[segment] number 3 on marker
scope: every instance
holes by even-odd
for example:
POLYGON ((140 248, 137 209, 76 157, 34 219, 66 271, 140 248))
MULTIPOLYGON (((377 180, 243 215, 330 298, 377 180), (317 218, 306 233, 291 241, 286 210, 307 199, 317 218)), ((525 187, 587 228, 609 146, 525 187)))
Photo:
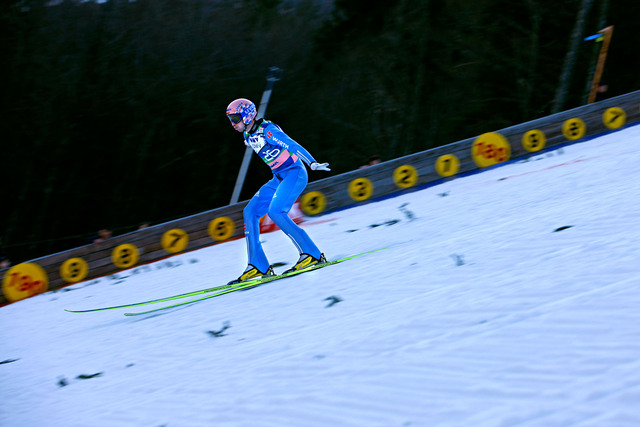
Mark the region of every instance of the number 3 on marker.
POLYGON ((369 179, 365 178, 358 178, 350 182, 348 189, 351 198, 357 201, 362 201, 367 199, 372 196, 373 190, 373 185, 369 179))

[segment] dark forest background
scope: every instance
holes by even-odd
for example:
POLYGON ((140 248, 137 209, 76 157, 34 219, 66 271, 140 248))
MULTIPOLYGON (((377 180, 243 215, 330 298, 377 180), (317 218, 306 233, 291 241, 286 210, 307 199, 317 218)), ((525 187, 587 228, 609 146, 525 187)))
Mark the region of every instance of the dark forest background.
MULTIPOLYGON (((388 0, 376 2, 365 0, 112 0, 105 2, 23 0, 0 5, 1 69, 2 207, 2 248, 14 263, 85 244, 99 228, 111 228, 116 235, 135 230, 141 222, 156 224, 229 204, 245 147, 241 136, 232 130, 224 113, 228 102, 241 96, 260 102, 270 66, 282 69, 281 79, 276 82, 266 115, 321 161, 329 161, 335 174, 356 169, 374 154, 386 160, 432 148, 585 104, 600 44, 581 40, 610 24, 615 26, 604 75, 611 97, 640 89, 639 41, 640 3, 636 0, 388 0), (562 71, 570 70, 567 86, 560 84, 562 71)), ((241 197, 245 201, 269 178, 270 171, 254 156, 241 197)), ((328 176, 311 172, 311 180, 328 176)))

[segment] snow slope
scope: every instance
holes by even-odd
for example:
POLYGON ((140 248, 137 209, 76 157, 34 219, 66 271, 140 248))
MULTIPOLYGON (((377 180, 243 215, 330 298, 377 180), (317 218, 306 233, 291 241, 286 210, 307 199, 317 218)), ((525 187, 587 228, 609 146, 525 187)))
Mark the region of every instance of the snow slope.
MULTIPOLYGON (((222 284, 238 275, 246 267, 244 240, 229 242, 38 296, 0 308, 0 383, 0 426, 311 426, 640 426, 640 404, 640 125, 605 136, 409 194, 326 215, 304 226, 330 259, 386 246, 382 251, 304 275, 153 315, 126 318, 121 310, 82 314, 66 313, 64 309, 94 308, 176 294, 222 284)), ((294 247, 279 231, 262 236, 270 261, 291 263, 298 258, 294 247)))

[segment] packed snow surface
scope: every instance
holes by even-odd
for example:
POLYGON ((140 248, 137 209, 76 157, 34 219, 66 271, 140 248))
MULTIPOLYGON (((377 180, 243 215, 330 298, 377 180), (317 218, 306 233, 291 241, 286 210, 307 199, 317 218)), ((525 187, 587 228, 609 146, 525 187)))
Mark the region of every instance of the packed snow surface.
MULTIPOLYGON (((308 219, 303 226, 330 259, 381 248, 386 249, 313 272, 151 315, 124 317, 132 309, 76 314, 63 311, 124 304, 225 284, 243 271, 246 264, 245 239, 223 243, 0 307, 1 334, 0 339, 0 425, 8 427, 185 426, 523 426, 640 426, 640 125, 623 130, 404 195, 308 219)), ((281 272, 299 257, 288 238, 278 231, 261 236, 270 260, 281 272)))

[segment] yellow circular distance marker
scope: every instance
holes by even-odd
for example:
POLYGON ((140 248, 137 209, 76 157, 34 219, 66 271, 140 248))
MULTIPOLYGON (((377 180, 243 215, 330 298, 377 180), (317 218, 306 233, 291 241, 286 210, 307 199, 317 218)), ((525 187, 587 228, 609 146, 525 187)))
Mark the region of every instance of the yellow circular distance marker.
POLYGON ((510 145, 507 139, 501 134, 493 132, 489 132, 479 136, 474 142, 472 148, 472 156, 475 163, 482 168, 492 166, 505 161, 509 160, 511 153, 510 145))
POLYGON ((311 191, 303 195, 300 200, 300 204, 301 208, 305 214, 310 215, 317 215, 324 211, 326 204, 326 198, 321 192, 317 191, 311 191))
POLYGON ((606 110, 603 114, 603 123, 607 128, 612 129, 617 129, 623 126, 626 122, 626 114, 624 110, 618 107, 611 107, 606 110))
POLYGON ((185 250, 189 242, 189 236, 184 230, 180 229, 171 229, 164 233, 161 239, 161 244, 164 250, 170 253, 177 253, 185 250))
POLYGON ((546 138, 545 134, 541 131, 537 129, 533 129, 525 133, 522 138, 522 144, 523 148, 530 152, 536 152, 541 150, 545 147, 546 143, 546 138))
POLYGON ((350 197, 354 200, 358 201, 362 201, 366 200, 372 196, 373 190, 373 184, 369 179, 365 178, 358 178, 353 180, 349 184, 348 189, 350 197))
POLYGON ((393 174, 393 178, 396 185, 400 188, 408 188, 413 186, 417 183, 418 177, 417 171, 414 166, 409 165, 404 165, 395 169, 393 174))
POLYGON ((458 173, 460 168, 460 162, 457 156, 450 154, 446 154, 441 156, 436 160, 435 165, 436 172, 440 175, 445 177, 449 177, 454 175, 458 173))
POLYGON ((232 237, 235 231, 235 224, 231 218, 225 216, 219 217, 211 221, 208 228, 209 234, 214 240, 221 241, 226 240, 232 237))
POLYGON ((80 258, 72 258, 67 260, 61 265, 60 270, 60 275, 66 282, 73 283, 78 282, 83 280, 87 277, 89 269, 87 263, 84 259, 80 258))
POLYGON ((583 120, 579 118, 572 118, 565 121, 562 128, 562 132, 566 139, 571 140, 577 140, 581 138, 585 135, 586 131, 586 126, 583 120))
POLYGON ((120 268, 128 268, 136 265, 139 259, 139 252, 136 246, 132 244, 122 244, 116 247, 112 252, 111 256, 113 264, 120 268))
POLYGON ((38 264, 32 263, 21 263, 10 268, 6 273, 3 279, 2 285, 2 289, 5 296, 9 301, 18 301, 41 293, 47 291, 48 287, 48 277, 45 271, 38 264))

